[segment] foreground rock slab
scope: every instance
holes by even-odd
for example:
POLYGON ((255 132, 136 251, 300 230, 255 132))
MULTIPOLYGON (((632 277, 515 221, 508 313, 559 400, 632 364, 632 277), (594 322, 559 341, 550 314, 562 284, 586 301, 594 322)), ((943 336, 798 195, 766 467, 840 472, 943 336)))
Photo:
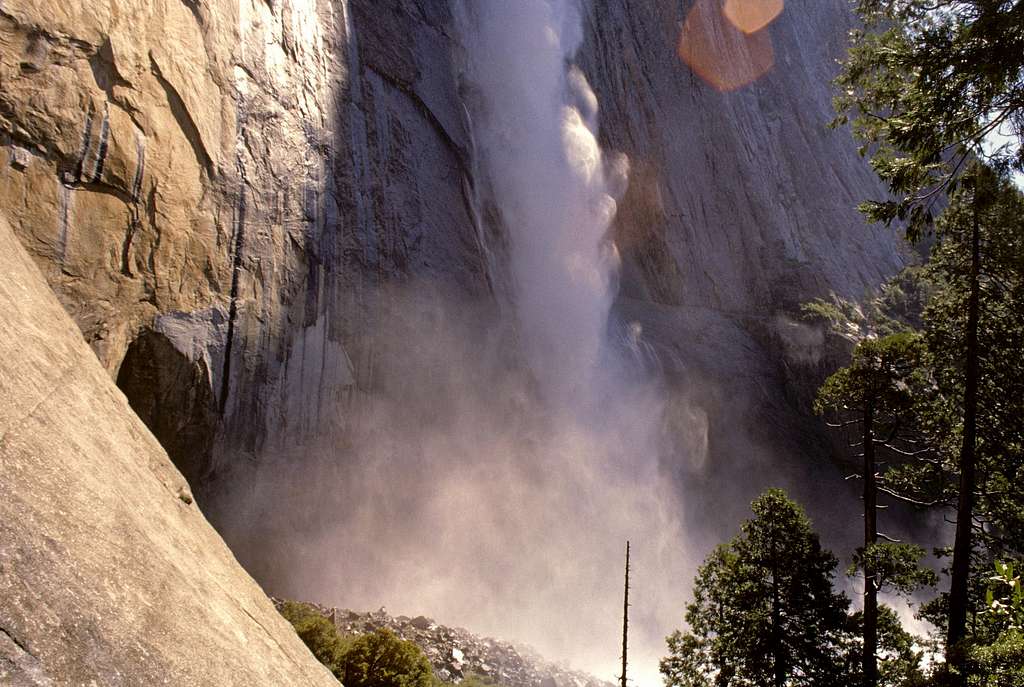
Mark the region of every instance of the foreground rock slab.
POLYGON ((198 510, 183 478, 142 422, 135 416, 6 223, 0 217, 0 684, 18 686, 55 685, 338 685, 332 676, 315 660, 198 510))

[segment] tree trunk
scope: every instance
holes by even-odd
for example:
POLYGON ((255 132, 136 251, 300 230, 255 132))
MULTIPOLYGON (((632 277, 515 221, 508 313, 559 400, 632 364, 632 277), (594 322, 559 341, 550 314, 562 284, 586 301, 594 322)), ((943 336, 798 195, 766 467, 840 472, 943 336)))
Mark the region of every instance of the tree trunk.
POLYGON ((774 687, 785 687, 786 675, 786 667, 783 655, 783 650, 781 636, 781 616, 777 549, 775 539, 771 540, 772 570, 772 597, 771 620, 771 646, 773 662, 774 687))
MULTIPOLYGON (((866 550, 877 542, 877 490, 875 477, 876 467, 873 425, 874 419, 874 408, 870 400, 865 404, 863 429, 864 465, 864 490, 863 494, 864 508, 864 544, 866 550)), ((863 613, 864 617, 862 665, 865 687, 876 687, 878 679, 877 664, 877 631, 878 619, 877 584, 875 570, 867 559, 863 567, 864 579, 864 600, 863 613)))
POLYGON ((628 636, 628 619, 629 597, 630 545, 627 540, 626 553, 623 616, 622 651, 621 659, 622 667, 622 672, 620 678, 620 687, 627 687, 627 658, 628 636))
POLYGON ((973 217, 971 233, 971 256, 966 348, 963 440, 960 456, 960 474, 956 529, 951 576, 947 641, 947 663, 960 671, 959 684, 966 684, 963 653, 959 644, 965 639, 968 607, 968 587, 972 549, 972 525, 976 471, 977 402, 979 369, 978 354, 978 335, 980 308, 980 224, 982 171, 977 169, 974 182, 973 217))

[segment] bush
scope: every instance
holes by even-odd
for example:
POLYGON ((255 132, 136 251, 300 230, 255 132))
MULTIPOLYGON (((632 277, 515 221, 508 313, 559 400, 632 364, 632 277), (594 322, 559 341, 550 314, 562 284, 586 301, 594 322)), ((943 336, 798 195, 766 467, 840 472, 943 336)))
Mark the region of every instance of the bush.
POLYGON ((332 622, 308 604, 287 601, 280 606, 279 611, 293 626, 299 636, 315 657, 333 673, 336 678, 342 680, 342 665, 347 650, 352 641, 342 636, 332 622))
POLYGON ((388 629, 379 629, 357 637, 345 651, 342 662, 340 679, 346 687, 433 687, 433 672, 430 663, 418 646, 411 642, 400 639, 388 629))
POLYGON ((433 687, 435 682, 431 665, 419 647, 411 642, 402 640, 389 630, 383 629, 357 636, 342 636, 331 621, 311 605, 289 601, 282 603, 278 610, 293 626, 299 636, 317 659, 329 669, 335 677, 347 687, 433 687))

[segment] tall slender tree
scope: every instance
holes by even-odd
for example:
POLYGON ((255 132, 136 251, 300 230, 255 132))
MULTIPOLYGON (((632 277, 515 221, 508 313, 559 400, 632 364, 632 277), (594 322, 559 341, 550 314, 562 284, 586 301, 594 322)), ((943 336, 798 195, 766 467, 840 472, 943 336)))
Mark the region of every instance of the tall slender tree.
POLYGON ((1019 353, 1024 347, 1024 197, 1008 179, 985 169, 970 186, 965 186, 952 196, 950 206, 939 221, 940 240, 925 271, 934 291, 924 314, 924 336, 934 388, 924 413, 937 454, 933 459, 897 472, 893 487, 916 498, 948 501, 958 512, 952 575, 968 580, 965 587, 952 586, 946 605, 947 639, 957 643, 966 638, 970 618, 978 607, 982 581, 971 579, 991 569, 993 556, 1018 556, 1024 548, 1024 494, 1010 485, 1020 479, 1024 465, 1024 371, 1019 353), (959 517, 966 509, 964 501, 969 500, 970 518, 959 517))
MULTIPOLYGON (((994 157, 1019 169, 1024 168, 1024 149, 1021 144, 1024 123, 1024 0, 859 0, 858 7, 865 29, 854 32, 853 43, 839 80, 838 125, 851 120, 856 134, 865 140, 864 153, 870 151, 872 166, 889 187, 891 198, 866 202, 861 206, 871 220, 906 222, 908 236, 915 240, 931 229, 935 215, 944 207, 946 195, 968 182, 979 204, 982 172, 978 160, 994 157), (995 134, 1007 142, 993 152, 995 134)), ((956 648, 965 637, 977 457, 978 323, 979 319, 978 248, 973 241, 970 253, 974 286, 968 304, 962 435, 959 457, 959 485, 956 541, 954 545, 947 630, 947 659, 955 669, 964 663, 956 648)))
POLYGON ((630 542, 626 541, 624 594, 623 611, 622 650, 621 658, 622 670, 620 678, 620 687, 627 687, 628 623, 629 595, 630 555, 630 542))
POLYGON ((916 564, 925 552, 918 547, 892 542, 881 542, 877 519, 879 486, 879 454, 911 458, 930 449, 914 442, 920 436, 914 429, 914 393, 923 387, 925 379, 922 366, 924 346, 919 336, 909 333, 899 333, 880 339, 865 339, 855 347, 850 365, 834 373, 820 389, 816 404, 818 413, 833 413, 836 419, 832 426, 846 430, 856 429, 854 440, 849 443, 861 461, 860 476, 863 482, 863 504, 864 544, 855 557, 863 576, 862 673, 864 687, 876 687, 878 683, 878 635, 879 617, 878 594, 885 584, 893 584, 900 590, 909 591, 919 584, 931 581, 931 576, 916 564))

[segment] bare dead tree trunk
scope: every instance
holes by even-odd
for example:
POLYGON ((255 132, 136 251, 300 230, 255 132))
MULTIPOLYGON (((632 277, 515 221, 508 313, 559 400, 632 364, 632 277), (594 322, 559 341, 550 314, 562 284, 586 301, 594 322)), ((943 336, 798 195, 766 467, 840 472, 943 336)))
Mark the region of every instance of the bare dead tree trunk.
POLYGON ((628 636, 629 583, 630 563, 630 544, 627 540, 626 549, 623 619, 622 650, 621 661, 622 659, 622 672, 620 678, 620 687, 627 687, 627 658, 628 636))

